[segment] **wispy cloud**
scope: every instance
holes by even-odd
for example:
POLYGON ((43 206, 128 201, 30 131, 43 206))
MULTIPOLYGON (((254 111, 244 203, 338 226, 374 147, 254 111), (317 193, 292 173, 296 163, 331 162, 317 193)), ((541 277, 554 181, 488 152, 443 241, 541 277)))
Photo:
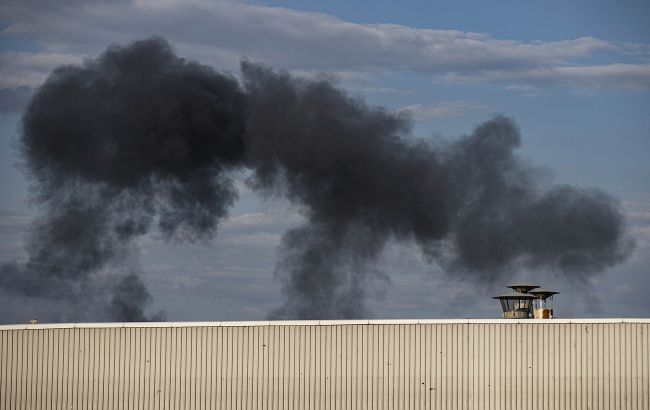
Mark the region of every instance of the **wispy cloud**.
POLYGON ((36 86, 41 84, 54 67, 62 65, 80 63, 83 59, 82 55, 67 53, 43 52, 38 53, 32 52, 23 52, 10 51, 0 53, 0 88, 9 88, 21 86, 36 86))
POLYGON ((254 226, 258 230, 268 231, 285 230, 287 227, 294 226, 304 221, 304 217, 290 208, 275 208, 269 210, 246 213, 229 218, 224 224, 223 228, 231 231, 240 232, 254 226))
POLYGON ((544 88, 548 86, 568 87, 577 90, 601 90, 612 89, 632 91, 650 90, 650 64, 623 64, 615 63, 605 65, 579 66, 562 66, 532 67, 516 71, 504 69, 484 70, 474 73, 448 73, 443 76, 447 81, 465 83, 505 83, 509 89, 521 89, 528 93, 532 91, 534 93, 544 92, 544 88))
POLYGON ((419 104, 411 105, 400 108, 398 111, 403 113, 407 113, 412 116, 415 120, 424 120, 434 118, 454 117, 463 115, 471 111, 483 111, 489 108, 487 105, 474 101, 445 101, 426 106, 419 104))
POLYGON ((0 88, 0 113, 5 113, 20 112, 27 103, 32 93, 31 87, 25 85, 21 86, 8 88, 0 88))
POLYGON ((647 255, 650 255, 650 200, 645 200, 627 201, 623 203, 625 215, 628 222, 629 228, 636 241, 635 259, 643 258, 647 258, 647 255))

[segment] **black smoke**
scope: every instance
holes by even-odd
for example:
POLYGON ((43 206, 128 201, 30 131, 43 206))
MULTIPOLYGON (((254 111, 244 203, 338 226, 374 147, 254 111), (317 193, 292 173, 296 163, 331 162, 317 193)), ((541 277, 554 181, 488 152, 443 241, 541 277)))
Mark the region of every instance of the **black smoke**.
POLYGON ((497 117, 477 127, 472 134, 451 142, 434 144, 411 137, 409 119, 379 107, 371 107, 325 81, 301 80, 257 66, 243 64, 244 83, 250 99, 247 126, 248 165, 254 169, 253 185, 265 192, 277 193, 305 206, 308 224, 288 232, 284 237, 278 275, 283 280, 287 301, 276 313, 276 317, 305 318, 363 317, 364 283, 373 271, 372 264, 390 239, 417 243, 426 257, 441 264, 449 274, 469 275, 486 282, 523 266, 542 268, 570 276, 584 276, 607 268, 623 260, 631 248, 624 234, 624 222, 617 202, 603 191, 560 186, 543 191, 536 181, 536 172, 513 153, 522 141, 516 125, 507 118, 497 117))
POLYGON ((280 318, 350 318, 367 316, 364 301, 368 281, 380 271, 374 264, 389 240, 417 244, 426 258, 443 266, 450 275, 469 275, 484 282, 521 267, 536 267, 571 277, 591 275, 622 261, 631 249, 618 203, 603 191, 563 186, 542 189, 533 170, 514 154, 522 139, 513 121, 497 116, 458 140, 433 142, 412 137, 409 117, 356 99, 326 79, 302 79, 243 61, 241 81, 206 66, 177 57, 163 39, 153 38, 122 47, 112 46, 96 60, 56 69, 34 95, 24 116, 21 146, 26 170, 33 181, 34 200, 43 212, 28 234, 28 262, 2 267, 1 287, 31 297, 100 304, 109 320, 147 320, 144 309, 151 298, 133 267, 137 238, 155 229, 169 240, 191 241, 212 239, 236 198, 232 171, 250 169, 249 185, 262 195, 286 197, 303 208, 307 223, 284 234, 276 273, 284 285, 285 303, 271 315, 280 318), (112 279, 113 286, 96 286, 112 279))
POLYGON ((21 151, 26 171, 33 184, 33 200, 43 212, 29 230, 27 243, 28 259, 24 265, 4 265, 1 282, 4 289, 33 297, 69 301, 74 304, 91 302, 103 306, 102 318, 112 320, 145 320, 144 308, 150 299, 138 276, 123 261, 134 261, 135 240, 155 228, 167 239, 192 242, 211 238, 237 196, 228 172, 235 166, 240 167, 245 154, 241 136, 244 128, 245 96, 235 78, 217 73, 209 67, 179 59, 162 39, 151 39, 123 47, 111 47, 97 59, 87 61, 81 66, 65 66, 56 69, 34 95, 22 119, 21 151), (106 277, 114 277, 114 283, 107 283, 106 277))

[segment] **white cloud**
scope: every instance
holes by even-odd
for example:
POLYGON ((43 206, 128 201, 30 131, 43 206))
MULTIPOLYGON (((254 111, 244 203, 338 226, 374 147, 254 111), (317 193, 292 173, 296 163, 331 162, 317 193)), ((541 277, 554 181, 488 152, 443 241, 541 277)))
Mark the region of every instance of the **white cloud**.
POLYGON ((0 88, 11 88, 21 86, 37 86, 42 83, 53 68, 57 66, 69 64, 76 64, 82 62, 82 56, 73 54, 65 53, 43 52, 38 53, 30 52, 19 52, 10 51, 0 53, 0 88))
POLYGON ((647 259, 650 254, 650 200, 639 199, 634 201, 627 201, 623 203, 624 212, 630 233, 634 238, 636 242, 635 251, 633 257, 634 260, 642 260, 647 259))
POLYGON ((6 88, 0 88, 0 113, 12 113, 21 112, 21 111, 27 103, 32 93, 32 89, 29 86, 23 85, 18 87, 6 88))
POLYGON ((650 200, 636 199, 638 200, 630 200, 623 202, 624 211, 627 217, 632 220, 640 222, 645 222, 646 224, 650 224, 650 200))
POLYGON ((256 234, 245 234, 225 235, 221 241, 229 245, 247 247, 262 246, 276 247, 280 242, 281 238, 281 234, 260 233, 256 234))
POLYGON ((296 225, 305 220, 304 218, 294 210, 287 208, 280 208, 278 209, 273 209, 261 212, 252 212, 234 216, 226 220, 223 226, 224 229, 236 230, 237 229, 244 229, 252 226, 261 230, 281 228, 285 229, 287 226, 296 225))
POLYGON ((485 70, 475 73, 450 73, 443 75, 447 81, 465 83, 511 83, 506 88, 513 89, 520 89, 526 92, 543 92, 545 85, 568 87, 578 90, 594 90, 613 89, 633 91, 650 89, 650 64, 608 64, 606 65, 584 66, 567 66, 533 67, 517 71, 503 69, 485 70))
POLYGON ((484 110, 488 109, 488 106, 479 102, 471 101, 443 101, 427 106, 419 104, 411 105, 400 108, 398 111, 410 114, 415 120, 424 120, 434 118, 453 117, 463 115, 469 111, 484 110))
MULTIPOLYGON (((496 39, 487 34, 451 30, 423 29, 393 24, 356 24, 327 15, 232 1, 160 1, 141 0, 134 2, 102 3, 57 2, 43 6, 6 5, 1 11, 12 24, 2 33, 6 36, 19 34, 31 36, 42 44, 48 55, 72 56, 95 55, 110 43, 123 43, 155 33, 169 38, 182 54, 226 70, 235 70, 241 56, 291 70, 343 72, 392 72, 407 70, 449 81, 484 82, 515 86, 566 86, 578 88, 639 90, 650 88, 650 65, 646 61, 648 44, 618 44, 590 37, 565 40, 524 42, 511 39, 496 39), (581 60, 597 54, 611 61, 601 65, 581 65, 581 60), (636 62, 624 64, 616 61, 624 56, 628 60, 637 58, 636 62)), ((40 77, 29 72, 43 73, 37 68, 15 66, 2 72, 13 76, 12 85, 33 84, 40 77), (18 81, 19 76, 26 76, 23 82, 18 81)))
POLYGON ((505 89, 520 93, 526 96, 535 97, 549 95, 550 93, 549 91, 541 87, 528 84, 510 84, 505 86, 505 89))

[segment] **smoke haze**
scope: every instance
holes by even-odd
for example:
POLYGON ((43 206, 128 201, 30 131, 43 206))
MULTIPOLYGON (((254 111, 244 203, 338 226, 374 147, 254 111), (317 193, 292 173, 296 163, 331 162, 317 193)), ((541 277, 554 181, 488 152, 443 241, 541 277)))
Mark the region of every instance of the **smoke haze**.
POLYGON ((248 61, 241 64, 241 80, 176 56, 164 39, 152 38, 123 47, 111 46, 98 59, 56 69, 34 95, 24 115, 21 144, 24 166, 33 183, 33 200, 42 212, 28 233, 26 263, 2 265, 0 288, 35 300, 50 299, 65 306, 93 306, 92 314, 105 320, 136 321, 153 319, 144 312, 151 298, 141 280, 137 259, 137 238, 155 230, 168 240, 187 242, 206 241, 213 237, 236 199, 234 171, 251 169, 248 184, 262 196, 286 198, 301 207, 307 223, 284 233, 275 273, 283 286, 285 302, 269 315, 274 318, 352 318, 369 316, 364 303, 368 281, 383 274, 375 262, 391 239, 417 245, 426 259, 441 266, 451 275, 466 275, 485 283, 521 267, 534 267, 570 277, 586 277, 623 261, 631 250, 618 202, 605 192, 562 185, 542 190, 532 169, 513 154, 522 141, 516 125, 506 117, 495 117, 458 140, 433 142, 413 137, 410 117, 356 99, 326 79, 302 79, 248 61))

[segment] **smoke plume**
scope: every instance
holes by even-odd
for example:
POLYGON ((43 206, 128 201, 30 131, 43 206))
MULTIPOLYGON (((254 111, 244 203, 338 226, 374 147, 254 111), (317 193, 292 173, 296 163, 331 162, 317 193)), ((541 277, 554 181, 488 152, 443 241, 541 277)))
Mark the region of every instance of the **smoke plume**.
POLYGON ((98 304, 103 306, 101 317, 111 320, 145 320, 144 309, 150 298, 135 270, 121 265, 134 259, 136 239, 156 228, 166 239, 182 241, 204 240, 213 236, 237 195, 228 170, 243 163, 244 153, 242 142, 245 97, 236 79, 216 73, 211 68, 177 58, 162 39, 135 42, 127 47, 111 47, 97 59, 88 61, 81 66, 66 66, 56 69, 33 97, 24 115, 21 144, 24 166, 33 182, 34 201, 42 209, 42 216, 34 222, 28 236, 28 260, 23 266, 7 265, 3 267, 2 285, 5 289, 34 297, 68 301, 73 304, 98 304))
POLYGON ((433 142, 413 137, 408 116, 364 103, 325 79, 302 79, 249 62, 241 63, 241 80, 176 56, 164 39, 153 38, 122 47, 111 46, 98 59, 56 69, 34 95, 24 115, 21 145, 25 168, 33 182, 35 202, 43 212, 28 232, 28 262, 2 266, 0 287, 29 297, 67 300, 74 304, 102 306, 103 317, 112 320, 146 320, 145 308, 150 299, 137 270, 137 238, 155 229, 169 240, 192 241, 212 239, 236 198, 232 171, 251 169, 249 185, 262 195, 287 198, 305 211, 306 223, 285 233, 275 274, 282 282, 286 301, 270 316, 278 318, 350 318, 368 316, 364 303, 367 282, 378 273, 375 263, 388 241, 395 240, 418 245, 426 259, 439 264, 451 275, 468 275, 485 282, 516 268, 533 267, 579 278, 599 272, 624 260, 631 250, 618 202, 601 190, 559 186, 542 190, 533 170, 514 155, 522 139, 514 122, 497 116, 458 140, 433 142))

